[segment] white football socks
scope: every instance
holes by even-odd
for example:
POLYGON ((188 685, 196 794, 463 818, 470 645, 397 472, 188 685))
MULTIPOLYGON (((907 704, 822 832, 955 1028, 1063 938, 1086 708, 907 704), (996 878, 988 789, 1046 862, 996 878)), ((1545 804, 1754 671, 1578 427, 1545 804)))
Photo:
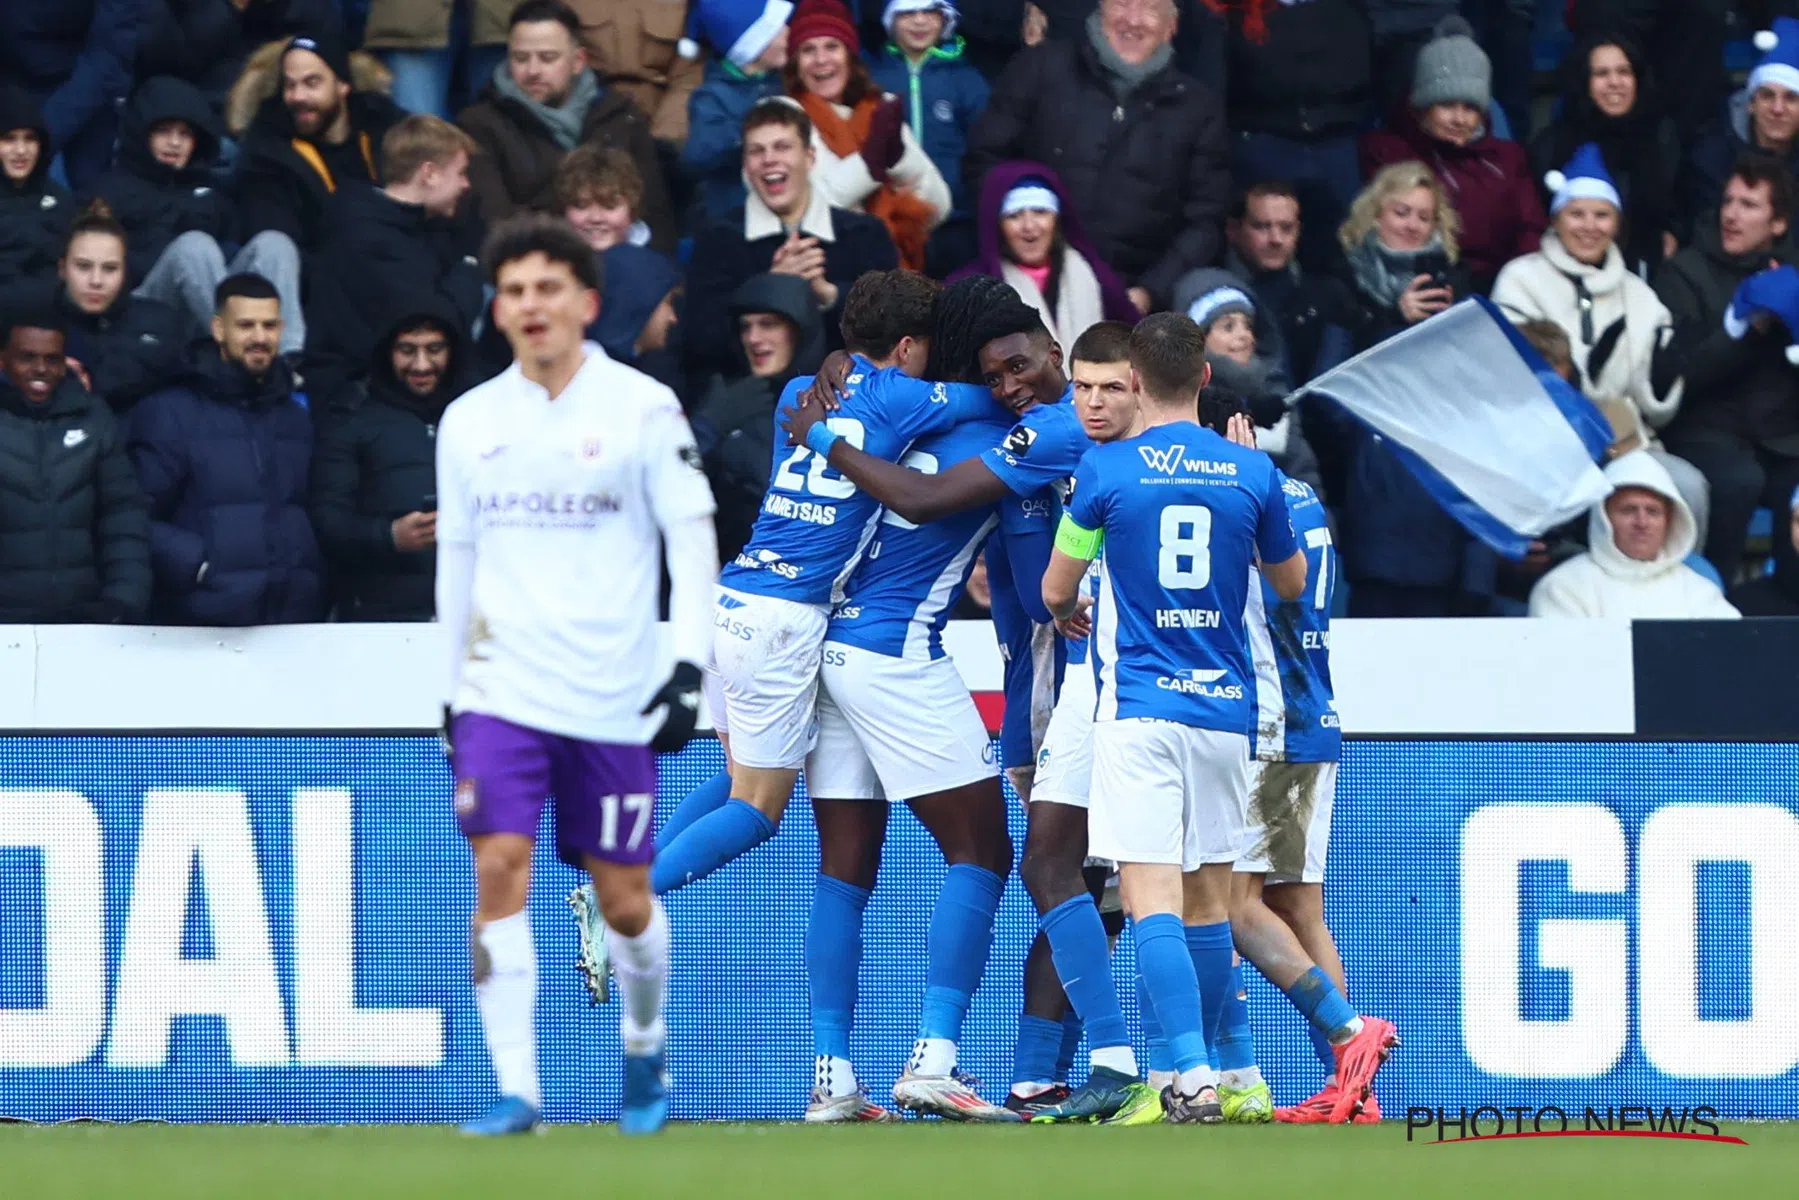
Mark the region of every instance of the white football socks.
POLYGON ((653 1055, 663 1048, 666 1035, 664 1011, 669 965, 669 929, 666 913, 660 900, 652 897, 652 915, 649 923, 640 934, 630 938, 607 926, 607 940, 614 971, 622 996, 620 1023, 621 1040, 625 1054, 634 1057, 653 1055))
POLYGON ((815 1089, 832 1099, 854 1094, 860 1086, 853 1065, 849 1060, 834 1056, 820 1055, 815 1057, 815 1089))
POLYGON ((1220 1086, 1231 1089, 1242 1090, 1253 1088, 1265 1082, 1257 1064, 1246 1068, 1220 1071, 1220 1086))
POLYGON ((486 956, 484 975, 475 984, 478 1012, 501 1095, 520 1098, 541 1110, 542 1100, 538 1071, 534 1018, 537 993, 537 962, 528 912, 522 911, 513 916, 479 925, 474 932, 479 954, 486 956))
POLYGON ((917 1038, 908 1068, 913 1075, 936 1077, 948 1076, 957 1066, 958 1050, 955 1042, 944 1038, 917 1038))
POLYGON ((1134 1078, 1138 1077, 1138 1066, 1131 1046, 1127 1044, 1121 1046, 1105 1047, 1092 1049, 1090 1053, 1090 1067, 1103 1067, 1134 1078))

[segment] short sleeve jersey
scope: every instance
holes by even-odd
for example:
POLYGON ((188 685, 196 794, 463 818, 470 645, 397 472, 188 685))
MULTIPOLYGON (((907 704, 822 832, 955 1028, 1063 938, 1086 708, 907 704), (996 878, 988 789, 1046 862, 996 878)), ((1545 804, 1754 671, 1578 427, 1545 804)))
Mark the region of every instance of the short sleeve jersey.
MULTIPOLYGON (((834 603, 874 530, 882 507, 807 446, 789 446, 778 417, 792 408, 813 379, 808 375, 789 382, 777 405, 775 443, 769 486, 746 548, 721 571, 720 584, 740 591, 817 605, 834 603)), ((867 359, 855 355, 840 409, 824 422, 850 444, 875 457, 897 462, 914 440, 952 429, 969 403, 993 406, 987 389, 921 381, 892 368, 875 368, 867 359)))
POLYGON ((1295 537, 1307 558, 1307 587, 1297 600, 1283 601, 1257 570, 1250 586, 1248 626, 1257 679, 1256 755, 1265 761, 1332 762, 1341 756, 1341 731, 1334 704, 1329 661, 1330 622, 1336 576, 1334 548, 1324 506, 1310 485, 1281 475, 1295 537))
POLYGON ((1196 423, 1181 422, 1152 428, 1140 436, 1097 447, 1084 458, 1076 475, 1068 516, 1077 531, 1090 531, 1103 546, 1103 610, 1097 623, 1101 664, 1098 719, 1158 718, 1198 728, 1250 735, 1253 729, 1255 680, 1245 623, 1250 568, 1258 552, 1264 561, 1285 561, 1296 547, 1278 472, 1266 455, 1239 447, 1196 423))
POLYGON ((1073 474, 1082 457, 1094 444, 1079 420, 1070 388, 1056 404, 1040 404, 1026 412, 997 445, 982 455, 982 462, 1017 496, 1029 496, 1051 486, 1060 484, 1073 474))

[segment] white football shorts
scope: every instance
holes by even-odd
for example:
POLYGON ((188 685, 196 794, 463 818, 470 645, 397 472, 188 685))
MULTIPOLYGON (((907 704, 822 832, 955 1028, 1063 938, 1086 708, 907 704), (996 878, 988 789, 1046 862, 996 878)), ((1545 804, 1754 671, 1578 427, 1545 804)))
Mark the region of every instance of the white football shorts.
POLYGON ((1123 864, 1168 864, 1189 872, 1209 864, 1234 862, 1243 849, 1247 821, 1250 742, 1245 735, 1202 729, 1158 719, 1126 718, 1095 723, 1091 804, 1089 814, 1089 854, 1123 864))
POLYGON ((757 769, 799 769, 816 740, 818 674, 828 615, 826 608, 720 588, 716 602, 711 670, 717 677, 716 687, 707 686, 716 730, 728 734, 732 761, 757 769))
POLYGON ((903 802, 998 776, 997 754, 968 688, 950 658, 920 659, 893 657, 835 641, 824 646, 819 699, 820 736, 805 768, 809 795, 830 799, 884 798, 903 802))
POLYGON ((1030 802, 1057 803, 1085 809, 1089 806, 1092 778, 1094 717, 1097 704, 1097 686, 1090 663, 1070 664, 1066 669, 1062 687, 1044 737, 1031 790, 1030 802))
POLYGON ((1255 762, 1252 767, 1249 813, 1244 855, 1235 865, 1238 872, 1265 874, 1267 884, 1323 883, 1339 764, 1332 762, 1255 762))

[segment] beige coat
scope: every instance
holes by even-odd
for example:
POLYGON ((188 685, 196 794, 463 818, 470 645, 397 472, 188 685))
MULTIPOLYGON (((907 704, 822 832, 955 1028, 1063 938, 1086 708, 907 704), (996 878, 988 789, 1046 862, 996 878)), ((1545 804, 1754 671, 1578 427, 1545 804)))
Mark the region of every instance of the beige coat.
MULTIPOLYGON (((447 46, 454 0, 370 0, 363 45, 370 50, 421 50, 442 49, 447 46)), ((480 46, 503 45, 507 37, 507 18, 518 0, 472 0, 471 44, 480 46)))
POLYGON ((687 0, 571 0, 571 6, 582 21, 584 46, 603 83, 628 95, 651 119, 651 135, 657 140, 681 145, 688 136, 688 99, 703 77, 703 60, 681 58, 676 45, 683 36, 688 9, 687 0))

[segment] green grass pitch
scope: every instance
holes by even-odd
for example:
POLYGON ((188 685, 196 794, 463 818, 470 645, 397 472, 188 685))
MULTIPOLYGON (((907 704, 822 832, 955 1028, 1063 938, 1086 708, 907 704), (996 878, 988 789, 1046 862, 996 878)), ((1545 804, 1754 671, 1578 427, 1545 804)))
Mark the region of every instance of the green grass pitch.
POLYGON ((1536 1200, 1540 1197, 1676 1197, 1789 1195, 1799 1174, 1799 1124, 1726 1125, 1749 1146, 1611 1138, 1549 1139, 1446 1145, 1407 1144, 1402 1123, 1377 1127, 1017 1128, 925 1124, 816 1128, 793 1125, 676 1124, 658 1139, 623 1139, 607 1126, 558 1126, 539 1136, 490 1141, 463 1139, 444 1127, 0 1126, 0 1196, 22 1200, 212 1200, 348 1200, 397 1198, 523 1200, 554 1196, 633 1200, 669 1197, 873 1200, 949 1197, 971 1200, 1149 1196, 1270 1198, 1315 1195, 1329 1199, 1440 1197, 1467 1200, 1536 1200))

